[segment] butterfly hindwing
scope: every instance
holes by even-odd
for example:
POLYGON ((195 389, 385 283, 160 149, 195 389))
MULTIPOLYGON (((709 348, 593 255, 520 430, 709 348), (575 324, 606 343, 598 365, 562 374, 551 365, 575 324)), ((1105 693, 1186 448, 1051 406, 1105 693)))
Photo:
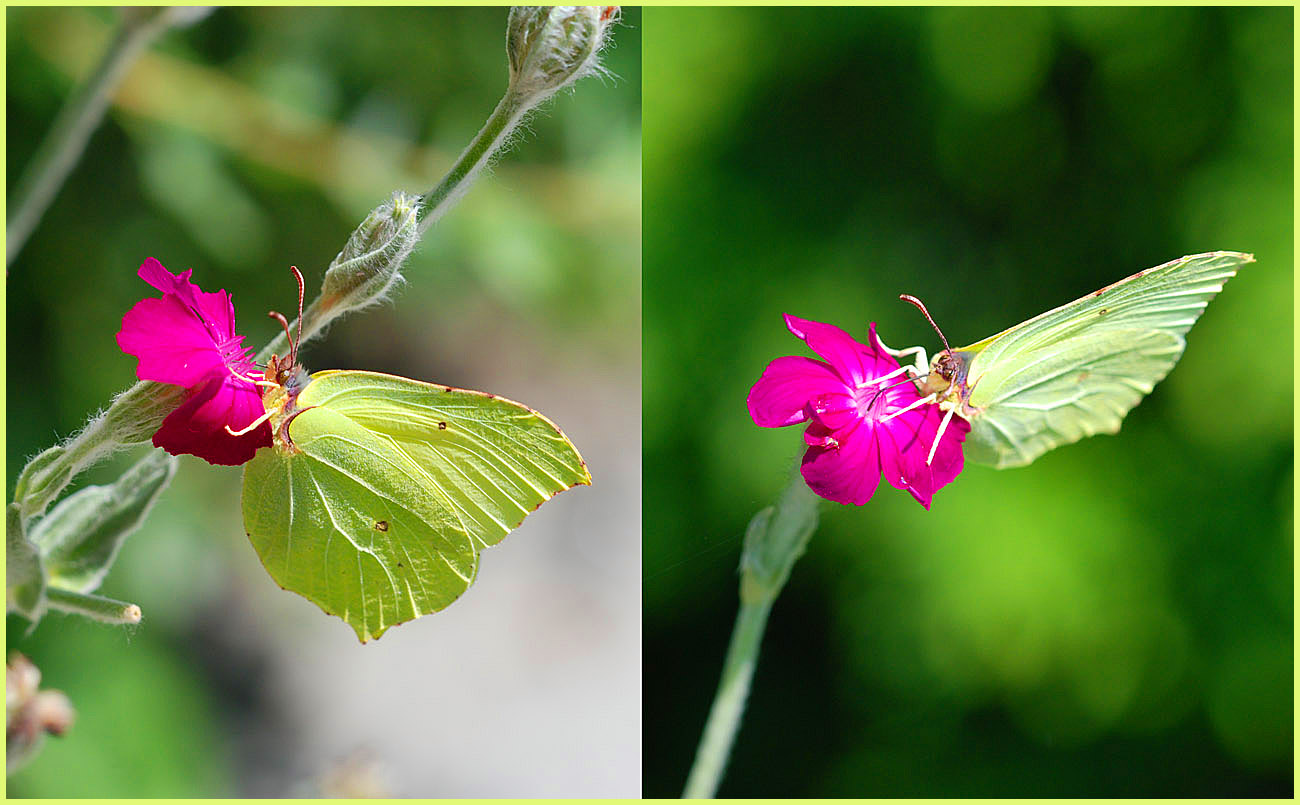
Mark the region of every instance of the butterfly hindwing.
POLYGON ((446 607, 467 589, 478 565, 475 547, 449 505, 424 482, 420 468, 348 418, 322 407, 303 412, 290 425, 297 453, 263 447, 244 469, 244 510, 246 531, 270 575, 283 587, 294 590, 351 625, 363 642, 380 636, 388 627, 446 607))
POLYGON ((477 551, 498 542, 546 499, 591 479, 577 450, 552 422, 522 405, 491 395, 371 372, 327 371, 314 374, 297 396, 287 428, 290 443, 261 449, 245 467, 243 507, 246 532, 270 574, 281 586, 301 594, 351 625, 363 642, 380 636, 388 627, 446 607, 468 588, 477 572, 477 551))

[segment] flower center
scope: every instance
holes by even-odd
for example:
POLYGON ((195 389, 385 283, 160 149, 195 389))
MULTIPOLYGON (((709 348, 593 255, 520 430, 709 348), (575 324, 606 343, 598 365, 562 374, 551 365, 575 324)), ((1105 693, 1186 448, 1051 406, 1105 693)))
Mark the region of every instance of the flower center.
POLYGON ((235 336, 229 340, 217 343, 217 349, 226 367, 234 374, 239 374, 250 366, 248 355, 252 348, 245 348, 242 343, 242 336, 235 336))

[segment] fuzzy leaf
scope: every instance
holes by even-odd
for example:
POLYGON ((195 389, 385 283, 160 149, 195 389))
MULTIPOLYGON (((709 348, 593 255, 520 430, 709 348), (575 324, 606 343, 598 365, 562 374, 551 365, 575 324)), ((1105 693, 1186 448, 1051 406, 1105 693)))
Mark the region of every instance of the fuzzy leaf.
POLYGON ((138 462, 112 485, 86 487, 67 497, 32 528, 31 540, 39 549, 51 586, 86 594, 96 589, 105 577, 125 539, 137 529, 161 492, 173 477, 176 466, 175 458, 158 449, 138 462))
POLYGON ((44 591, 45 583, 39 554, 35 545, 25 537, 19 504, 14 503, 7 506, 7 546, 6 559, 7 611, 23 615, 34 623, 39 621, 45 607, 44 591))

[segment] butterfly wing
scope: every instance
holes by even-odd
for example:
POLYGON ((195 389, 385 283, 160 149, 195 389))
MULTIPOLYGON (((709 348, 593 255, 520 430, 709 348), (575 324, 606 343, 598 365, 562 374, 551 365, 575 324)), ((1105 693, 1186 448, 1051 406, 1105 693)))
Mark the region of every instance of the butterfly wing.
POLYGON ((298 399, 298 407, 321 406, 345 416, 382 440, 393 453, 400 454, 422 470, 424 484, 446 500, 459 524, 480 548, 496 544, 542 503, 562 491, 592 480, 583 460, 567 437, 548 418, 522 405, 491 394, 420 382, 381 373, 354 371, 324 371, 315 374, 298 399))
POLYGON ((1049 449, 1095 434, 1117 432, 1123 418, 1173 367, 1185 347, 1184 336, 1208 304, 1240 266, 1253 261, 1251 254, 1216 252, 1189 256, 1143 271, 956 352, 974 353, 967 376, 967 405, 974 412, 964 451, 969 459, 999 467, 1024 466, 1049 449))
POLYGON ((371 372, 327 371, 315 374, 296 399, 299 411, 287 427, 294 446, 263 448, 245 467, 243 502, 245 530, 271 576, 284 588, 298 592, 351 625, 363 642, 380 636, 388 627, 446 607, 467 589, 476 574, 478 550, 498 542, 546 499, 576 484, 591 482, 584 463, 569 440, 544 416, 503 398, 371 372))
POLYGON ((421 468, 367 429, 328 408, 315 408, 296 416, 289 428, 298 452, 263 447, 245 466, 243 492, 244 529, 270 575, 280 586, 299 593, 352 626, 363 642, 380 636, 388 627, 446 607, 468 588, 476 572, 478 552, 444 495, 428 486, 421 468))

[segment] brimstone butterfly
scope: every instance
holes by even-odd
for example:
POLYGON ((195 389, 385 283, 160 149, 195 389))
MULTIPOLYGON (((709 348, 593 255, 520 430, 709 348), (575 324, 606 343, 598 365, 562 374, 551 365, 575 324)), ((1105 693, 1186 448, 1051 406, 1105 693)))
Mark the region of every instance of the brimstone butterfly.
POLYGON ((367 371, 322 371, 309 375, 289 359, 272 358, 264 375, 265 403, 273 433, 273 446, 261 448, 244 469, 242 502, 245 531, 271 577, 284 588, 297 592, 351 625, 362 642, 379 637, 389 627, 444 608, 462 594, 476 577, 479 551, 497 543, 543 502, 574 485, 589 484, 591 477, 576 448, 552 421, 525 406, 494 395, 367 371))
POLYGON ((1116 433, 1125 415, 1172 369, 1185 348, 1185 335, 1211 300, 1240 266, 1254 261, 1253 255, 1224 251, 1187 256, 1141 272, 961 349, 943 349, 927 367, 923 349, 915 348, 919 374, 924 374, 920 392, 946 410, 944 425, 955 413, 972 423, 963 447, 966 458, 1000 468, 1026 465, 1046 451, 1100 433, 1116 433))

